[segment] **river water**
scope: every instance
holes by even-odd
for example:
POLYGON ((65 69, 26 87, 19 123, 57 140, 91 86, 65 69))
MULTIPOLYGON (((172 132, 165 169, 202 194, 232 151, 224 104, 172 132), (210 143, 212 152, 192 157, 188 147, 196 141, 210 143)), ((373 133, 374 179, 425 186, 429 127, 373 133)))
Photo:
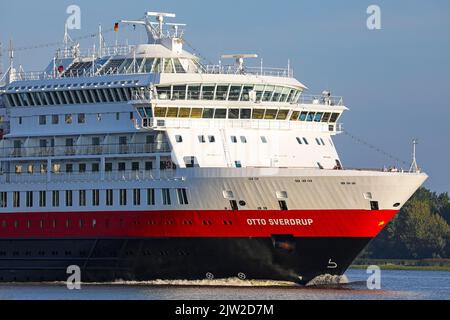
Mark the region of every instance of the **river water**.
POLYGON ((184 281, 177 281, 167 282, 161 281, 141 283, 88 284, 83 284, 80 290, 68 290, 64 283, 44 284, 0 284, 0 300, 135 300, 242 300, 337 300, 381 300, 412 300, 419 299, 442 300, 450 300, 450 272, 424 271, 407 271, 381 270, 381 290, 368 290, 367 285, 368 275, 365 270, 358 270, 352 269, 347 272, 341 284, 309 287, 302 287, 289 283, 265 281, 252 282, 235 279, 192 282, 184 281))

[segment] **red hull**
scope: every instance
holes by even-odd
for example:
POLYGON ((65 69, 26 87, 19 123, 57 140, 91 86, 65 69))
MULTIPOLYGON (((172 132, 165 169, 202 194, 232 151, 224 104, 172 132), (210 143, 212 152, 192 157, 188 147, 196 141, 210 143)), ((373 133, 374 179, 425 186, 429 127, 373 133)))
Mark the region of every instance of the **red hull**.
POLYGON ((265 237, 287 234, 296 237, 319 237, 374 238, 398 212, 393 210, 317 210, 265 211, 202 211, 198 210, 190 211, 182 211, 127 211, 105 212, 66 212, 44 213, 17 213, 0 215, 0 238, 6 239, 29 238, 84 238, 131 237, 186 237, 190 238, 265 237))

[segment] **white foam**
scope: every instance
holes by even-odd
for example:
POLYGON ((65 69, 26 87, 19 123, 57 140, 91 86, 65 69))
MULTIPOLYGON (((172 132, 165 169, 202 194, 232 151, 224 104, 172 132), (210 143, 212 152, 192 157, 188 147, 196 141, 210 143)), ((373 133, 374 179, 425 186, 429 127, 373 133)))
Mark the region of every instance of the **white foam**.
POLYGON ((326 274, 324 275, 320 275, 316 277, 307 284, 306 286, 331 286, 347 284, 349 283, 349 281, 346 275, 338 276, 340 275, 334 275, 326 274))

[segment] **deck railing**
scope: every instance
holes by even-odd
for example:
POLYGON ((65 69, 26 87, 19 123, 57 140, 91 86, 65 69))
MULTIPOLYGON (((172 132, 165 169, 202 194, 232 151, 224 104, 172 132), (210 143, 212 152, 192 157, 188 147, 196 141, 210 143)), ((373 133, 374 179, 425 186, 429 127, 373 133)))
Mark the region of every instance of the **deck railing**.
POLYGON ((160 143, 148 144, 142 143, 136 144, 128 144, 90 145, 65 146, 45 147, 32 147, 10 148, 0 148, 0 158, 14 158, 37 157, 74 156, 104 155, 123 154, 136 154, 167 153, 172 151, 168 143, 160 143))

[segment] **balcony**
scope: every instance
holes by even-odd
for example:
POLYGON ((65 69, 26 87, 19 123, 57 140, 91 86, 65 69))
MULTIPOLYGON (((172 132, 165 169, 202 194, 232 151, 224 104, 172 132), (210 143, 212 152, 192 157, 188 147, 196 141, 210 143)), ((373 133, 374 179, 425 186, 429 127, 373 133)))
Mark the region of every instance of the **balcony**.
POLYGON ((141 154, 164 153, 172 152, 169 143, 161 143, 147 144, 141 143, 143 144, 118 144, 96 145, 63 146, 47 147, 33 147, 11 148, 0 148, 0 158, 12 158, 57 157, 88 156, 97 155, 112 155, 141 154))

